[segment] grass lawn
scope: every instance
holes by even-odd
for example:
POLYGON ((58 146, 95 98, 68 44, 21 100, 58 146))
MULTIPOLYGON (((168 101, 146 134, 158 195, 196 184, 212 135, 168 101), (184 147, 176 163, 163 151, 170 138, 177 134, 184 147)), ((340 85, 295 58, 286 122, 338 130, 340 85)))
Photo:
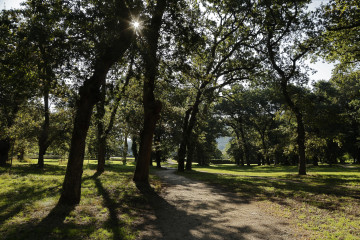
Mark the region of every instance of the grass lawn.
POLYGON ((308 167, 308 176, 297 176, 297 167, 287 166, 260 166, 240 167, 229 164, 223 165, 213 165, 206 167, 194 166, 194 171, 184 173, 185 176, 225 187, 234 191, 241 197, 246 198, 250 201, 255 200, 260 201, 260 206, 266 211, 273 215, 287 218, 298 226, 299 231, 306 231, 312 239, 360 239, 360 167, 355 167, 331 166, 308 167))
MULTIPOLYGON (((136 187, 132 180, 134 166, 130 162, 127 166, 123 166, 121 161, 112 161, 108 164, 105 172, 99 176, 95 176, 96 161, 85 161, 82 186, 82 196, 80 204, 73 208, 56 205, 59 198, 66 167, 64 162, 56 160, 46 160, 45 168, 41 170, 35 166, 28 163, 16 163, 10 168, 0 168, 0 239, 103 239, 136 239, 137 232, 133 225, 137 218, 138 212, 143 210, 147 202, 146 198, 136 187)), ((150 178, 155 189, 161 185, 155 178, 150 178)))

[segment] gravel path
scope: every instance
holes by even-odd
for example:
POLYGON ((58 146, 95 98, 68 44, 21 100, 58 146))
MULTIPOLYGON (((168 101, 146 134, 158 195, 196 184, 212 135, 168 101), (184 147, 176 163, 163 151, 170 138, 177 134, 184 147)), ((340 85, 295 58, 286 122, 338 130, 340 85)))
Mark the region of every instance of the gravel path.
POLYGON ((198 239, 207 240, 214 239, 218 240, 265 239, 297 239, 286 220, 273 217, 261 210, 255 202, 250 202, 224 190, 174 174, 174 170, 160 170, 155 173, 161 178, 165 185, 165 191, 159 195, 155 193, 148 194, 150 201, 151 211, 144 215, 143 222, 139 225, 140 235, 139 240, 153 240, 157 239, 168 240, 185 240, 198 239))

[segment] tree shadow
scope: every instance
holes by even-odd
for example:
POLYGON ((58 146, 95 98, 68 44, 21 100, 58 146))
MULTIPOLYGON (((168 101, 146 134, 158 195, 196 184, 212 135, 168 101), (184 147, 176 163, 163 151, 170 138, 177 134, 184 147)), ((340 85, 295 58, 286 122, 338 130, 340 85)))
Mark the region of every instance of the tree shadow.
MULTIPOLYGON (((228 194, 220 190, 210 186, 212 192, 217 194, 222 193, 223 197, 221 202, 217 201, 205 201, 197 202, 190 198, 186 199, 183 198, 167 200, 152 189, 149 185, 137 183, 136 185, 139 190, 146 198, 153 212, 146 216, 144 221, 138 228, 142 231, 141 240, 154 239, 165 239, 169 240, 176 239, 185 239, 189 240, 194 239, 204 240, 213 239, 218 239, 222 240, 229 239, 269 239, 269 232, 276 234, 282 231, 278 227, 264 224, 255 225, 250 223, 229 221, 229 217, 237 215, 232 215, 237 209, 234 207, 222 207, 223 204, 232 204, 236 203, 243 204, 246 208, 248 200, 239 199, 235 194, 228 194), (151 218, 152 213, 156 218, 151 218), (200 209, 202 214, 199 214, 200 209)), ((181 191, 188 191, 191 189, 196 195, 198 189, 194 189, 193 182, 189 181, 185 179, 178 184, 181 185, 181 191)), ((164 181, 172 188, 176 187, 173 182, 164 181)), ((272 238, 274 239, 282 239, 281 238, 272 238)))
POLYGON ((113 239, 116 240, 120 240, 124 238, 123 234, 120 231, 120 226, 124 225, 125 224, 121 222, 118 217, 117 208, 118 206, 116 202, 111 198, 109 193, 103 186, 100 179, 98 178, 101 174, 100 172, 96 172, 93 176, 94 181, 98 191, 102 196, 104 200, 104 204, 105 206, 109 211, 109 218, 107 224, 112 227, 113 235, 113 239))
POLYGON ((283 178, 265 177, 239 176, 228 174, 222 174, 203 172, 192 171, 181 175, 183 175, 200 180, 204 181, 210 185, 226 189, 230 191, 236 192, 250 201, 255 199, 260 200, 269 200, 277 203, 281 205, 289 205, 285 200, 287 197, 302 203, 305 202, 315 207, 330 210, 338 210, 343 211, 340 202, 342 197, 348 198, 356 202, 360 199, 360 189, 357 187, 345 187, 349 185, 359 186, 360 180, 359 176, 353 175, 336 175, 331 177, 322 175, 309 176, 301 177, 283 178), (331 197, 332 201, 328 201, 324 195, 331 197))

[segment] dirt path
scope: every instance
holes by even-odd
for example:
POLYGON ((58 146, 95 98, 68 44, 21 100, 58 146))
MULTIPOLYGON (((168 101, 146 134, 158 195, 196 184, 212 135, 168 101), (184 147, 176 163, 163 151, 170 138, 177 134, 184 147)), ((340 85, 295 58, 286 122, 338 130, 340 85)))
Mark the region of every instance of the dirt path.
POLYGON ((199 239, 204 240, 217 239, 221 240, 262 239, 297 239, 287 222, 283 219, 278 219, 267 214, 259 208, 255 202, 250 202, 239 197, 234 194, 221 189, 174 174, 174 170, 162 170, 155 172, 166 185, 165 191, 160 194, 153 193, 149 195, 150 203, 153 210, 150 214, 144 214, 144 221, 139 228, 140 232, 139 240, 153 240, 157 239, 168 240, 184 240, 199 239))

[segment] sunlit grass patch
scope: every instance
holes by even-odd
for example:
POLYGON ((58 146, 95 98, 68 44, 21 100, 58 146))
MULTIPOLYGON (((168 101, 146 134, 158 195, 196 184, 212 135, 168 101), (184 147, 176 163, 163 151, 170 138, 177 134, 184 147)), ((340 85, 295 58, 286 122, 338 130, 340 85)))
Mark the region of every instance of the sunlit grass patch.
MULTIPOLYGON (((132 180, 134 164, 130 162, 125 166, 121 163, 115 162, 114 164, 107 162, 106 171, 99 176, 95 175, 96 161, 92 160, 85 161, 82 186, 82 196, 80 204, 72 208, 57 205, 65 173, 66 167, 53 160, 47 161, 43 170, 31 164, 16 164, 10 168, 0 168, 0 239, 130 239, 136 239, 137 231, 132 224, 138 219, 138 214, 147 204, 146 199, 136 187, 132 180)), ((156 186, 158 185, 157 180, 152 180, 156 186)))

